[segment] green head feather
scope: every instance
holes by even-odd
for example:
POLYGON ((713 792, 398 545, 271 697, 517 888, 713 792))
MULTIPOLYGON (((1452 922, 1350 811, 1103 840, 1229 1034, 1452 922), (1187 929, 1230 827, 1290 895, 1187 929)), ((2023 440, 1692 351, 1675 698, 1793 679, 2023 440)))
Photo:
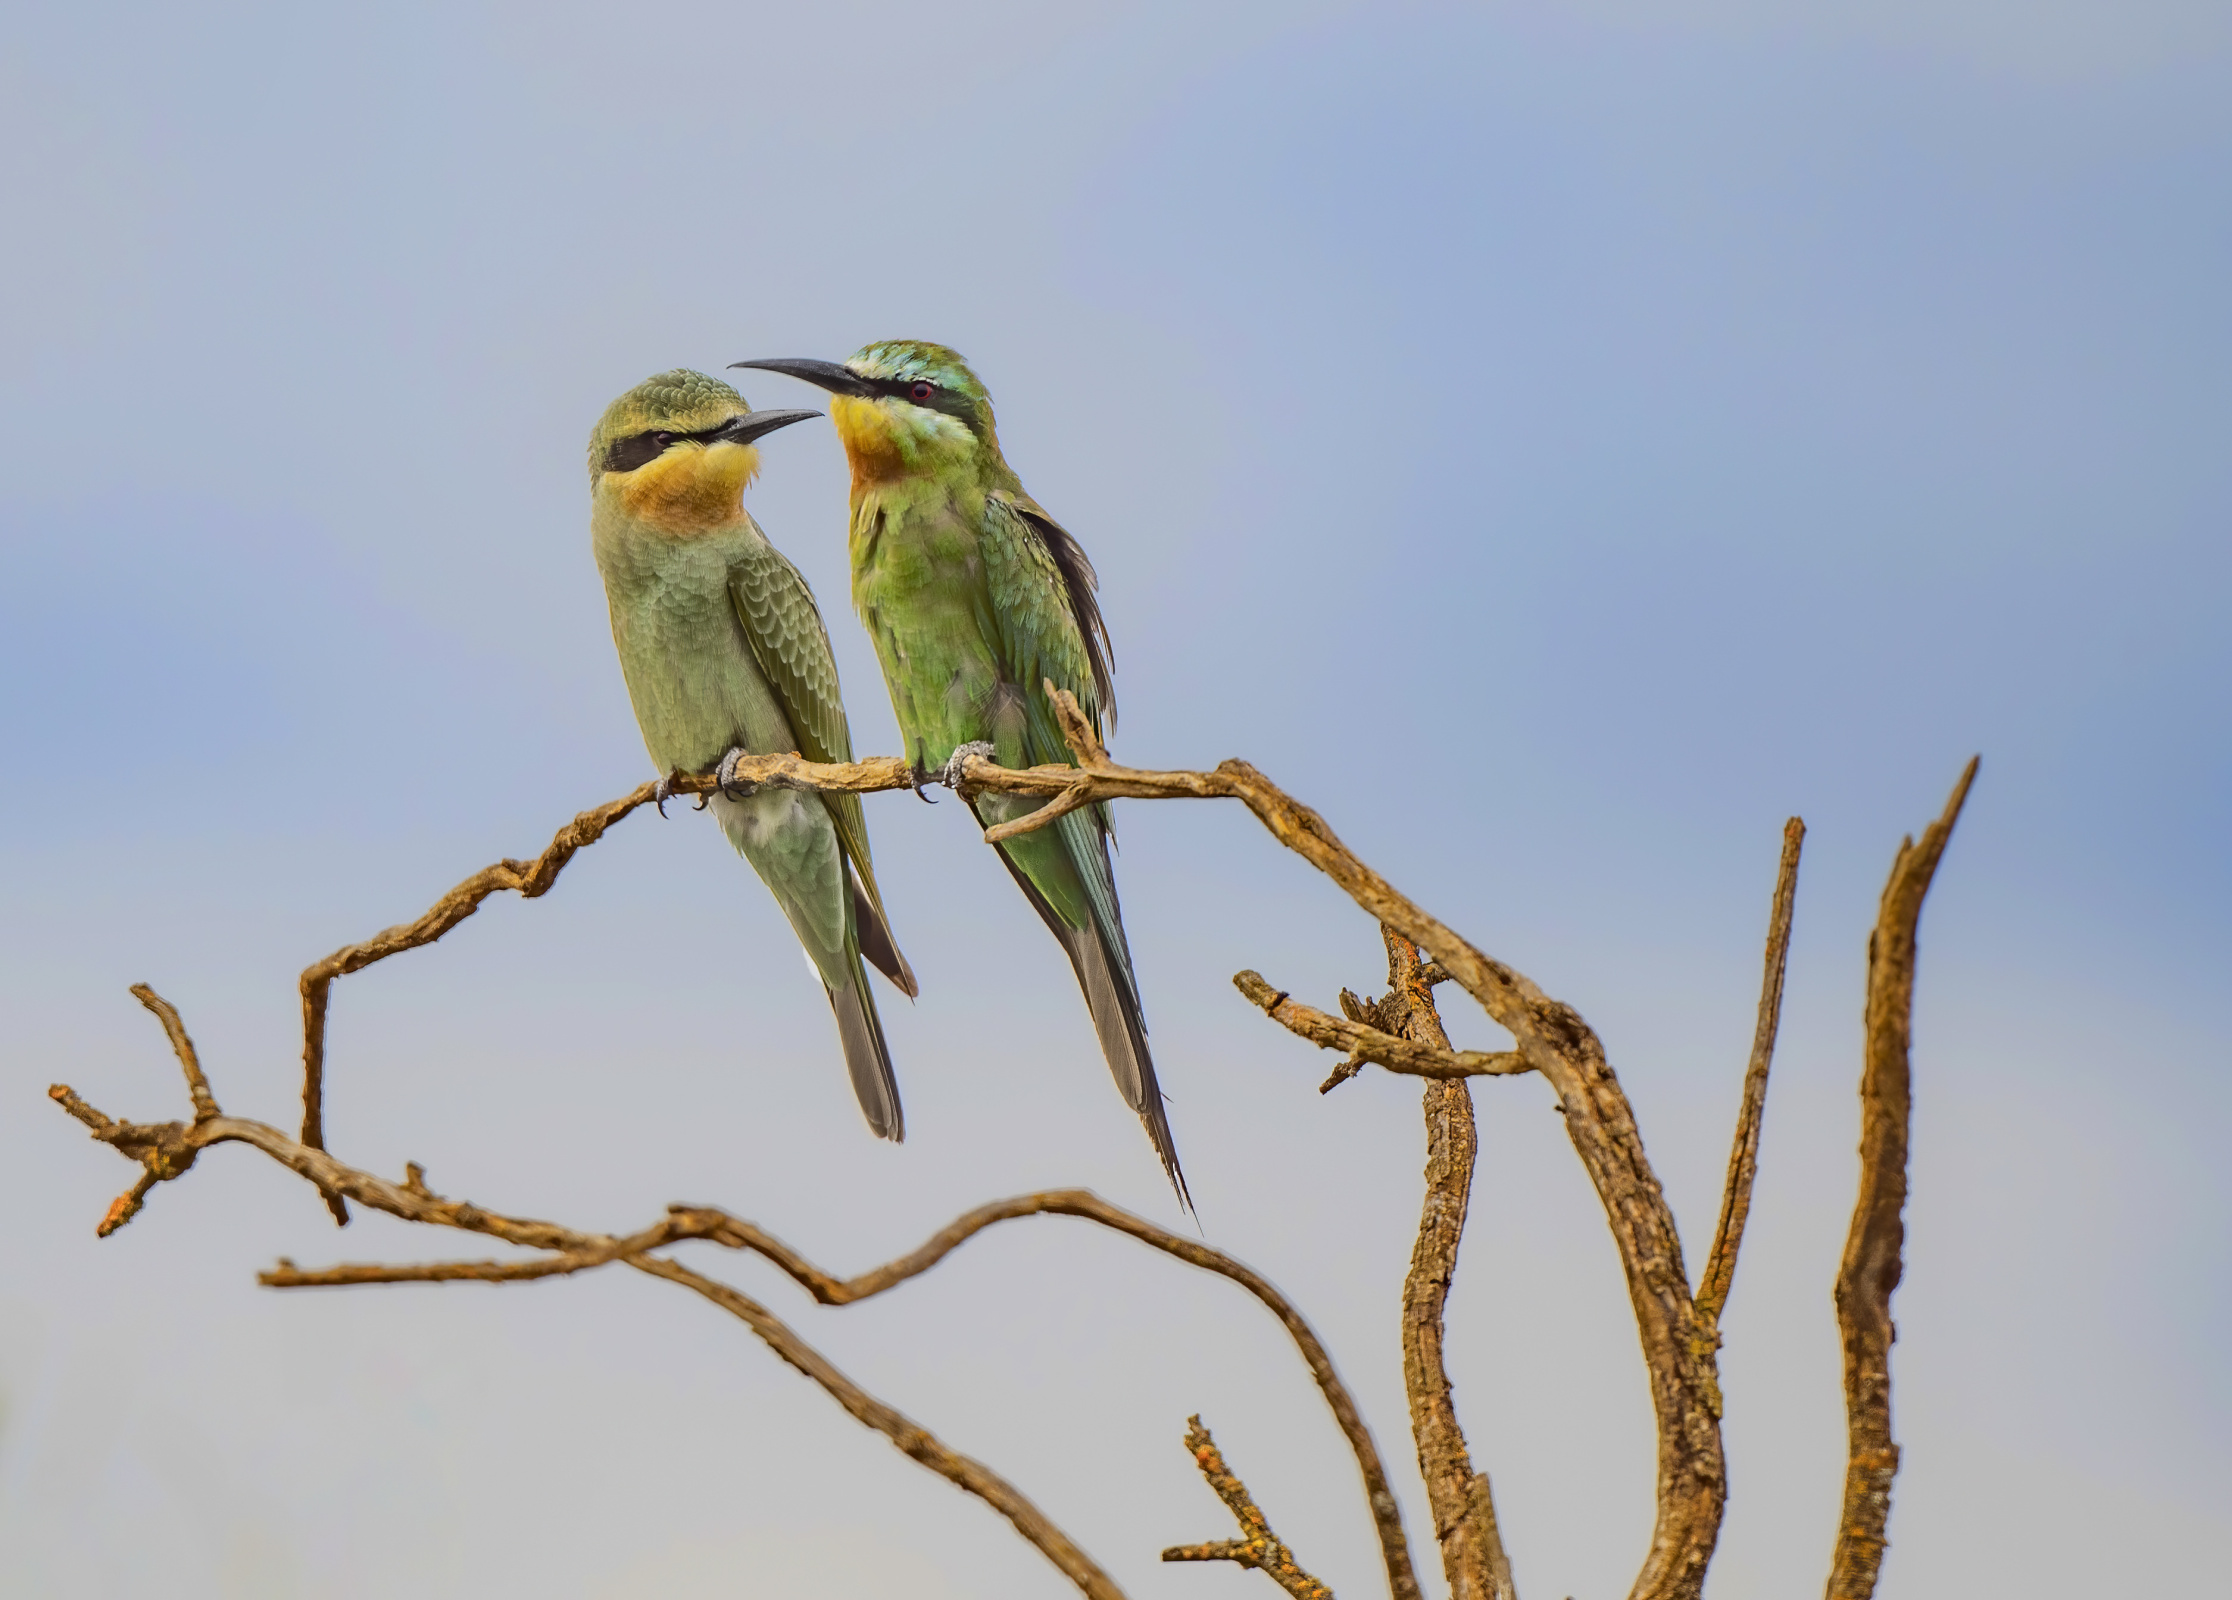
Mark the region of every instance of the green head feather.
POLYGON ((689 369, 674 369, 649 377, 610 404, 592 432, 587 453, 592 483, 600 474, 612 443, 656 429, 687 435, 718 427, 731 418, 750 413, 750 408, 735 388, 715 377, 689 369))
POLYGON ((924 379, 936 387, 929 406, 966 424, 1004 476, 1009 476, 998 445, 991 394, 957 351, 933 342, 911 340, 887 340, 868 343, 843 364, 861 376, 886 383, 911 384, 924 379))

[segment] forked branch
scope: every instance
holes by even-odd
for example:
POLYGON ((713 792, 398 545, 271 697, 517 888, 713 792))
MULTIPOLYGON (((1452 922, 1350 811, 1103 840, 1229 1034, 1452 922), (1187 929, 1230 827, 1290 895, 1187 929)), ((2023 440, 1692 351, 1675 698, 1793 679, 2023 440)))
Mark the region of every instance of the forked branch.
POLYGON ((1290 1549, 1275 1535, 1244 1483, 1229 1468, 1198 1414, 1189 1418, 1186 1443, 1206 1481, 1225 1503, 1240 1526, 1244 1537, 1166 1548, 1160 1558, 1165 1562, 1229 1561, 1266 1574, 1295 1600, 1334 1600, 1331 1589, 1302 1568, 1290 1549))
POLYGON ((1903 1273, 1903 1224, 1911 1101, 1910 1042, 1918 924, 1923 903, 1980 764, 1971 758, 1940 817, 1925 829, 1919 845, 1910 837, 1900 844, 1880 905, 1878 922, 1870 937, 1859 1193, 1835 1289, 1848 1413, 1848 1461, 1839 1531, 1827 1588, 1828 1600, 1867 1600, 1874 1590, 1883 1553, 1890 1495, 1901 1455, 1891 1433, 1889 1354, 1895 1335, 1889 1300, 1903 1273))

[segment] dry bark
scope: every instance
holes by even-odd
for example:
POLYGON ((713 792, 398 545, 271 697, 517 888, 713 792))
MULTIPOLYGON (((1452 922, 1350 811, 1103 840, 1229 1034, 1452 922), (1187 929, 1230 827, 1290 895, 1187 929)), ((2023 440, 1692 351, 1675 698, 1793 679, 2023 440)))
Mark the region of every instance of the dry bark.
POLYGON ((1891 1490, 1901 1456, 1891 1432, 1889 1356, 1896 1335, 1889 1300, 1903 1273, 1903 1226, 1911 1104, 1910 1041, 1918 923, 1925 896, 1980 764, 1971 759, 1939 819, 1925 828, 1920 844, 1907 837, 1894 860, 1869 945, 1858 1199, 1835 1288, 1848 1412, 1848 1463, 1838 1535, 1826 1592, 1830 1600, 1865 1600, 1873 1594, 1883 1554, 1891 1490))

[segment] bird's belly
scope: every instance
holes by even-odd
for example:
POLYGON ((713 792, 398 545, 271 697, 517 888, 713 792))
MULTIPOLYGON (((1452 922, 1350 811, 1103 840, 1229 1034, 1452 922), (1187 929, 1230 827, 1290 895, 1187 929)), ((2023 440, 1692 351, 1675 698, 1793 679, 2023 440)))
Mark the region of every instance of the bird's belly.
POLYGON ((704 771, 736 745, 758 753, 795 750, 797 741, 784 712, 764 678, 737 621, 728 591, 725 567, 710 563, 668 562, 660 569, 606 575, 613 630, 630 696, 648 752, 659 771, 704 771))
POLYGON ((771 890, 827 987, 843 988, 848 982, 852 900, 834 825, 819 795, 775 788, 735 799, 716 794, 709 803, 727 838, 771 890))
POLYGON ((855 539, 853 592, 856 608, 873 639, 909 757, 931 767, 942 765, 957 745, 993 736, 988 722, 1003 685, 996 650, 983 629, 988 612, 981 553, 973 536, 949 519, 888 516, 875 519, 873 538, 855 539))

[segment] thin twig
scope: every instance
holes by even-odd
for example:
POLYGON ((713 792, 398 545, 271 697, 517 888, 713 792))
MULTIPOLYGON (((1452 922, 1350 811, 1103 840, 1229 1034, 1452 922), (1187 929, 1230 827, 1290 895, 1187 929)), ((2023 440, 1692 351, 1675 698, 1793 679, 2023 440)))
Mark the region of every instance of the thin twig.
POLYGON ((1754 1187, 1765 1094, 1777 1036, 1794 908, 1796 880, 1805 828, 1801 818, 1787 820, 1765 951, 1763 980, 1754 1035, 1716 1234, 1696 1299, 1701 1320, 1716 1329, 1730 1290, 1754 1187))
POLYGON ((1857 1202, 1835 1288, 1848 1412, 1848 1462, 1841 1519, 1827 1590, 1828 1600, 1867 1600, 1874 1590, 1882 1558, 1891 1491, 1901 1455, 1891 1433, 1889 1354, 1895 1335, 1889 1300, 1902 1275, 1903 1225, 1911 1103, 1910 1042, 1918 924, 1925 897, 1978 769, 1980 760, 1971 758, 1939 819, 1926 827, 1919 845, 1904 839, 1891 870, 1869 946, 1860 1184, 1857 1202))
MULTIPOLYGON (((1444 1359, 1446 1304, 1465 1227, 1478 1144, 1470 1085, 1459 1079, 1427 1083, 1422 1104, 1428 1146, 1420 1228, 1403 1293, 1401 1325, 1404 1376, 1416 1449, 1452 1600, 1517 1600, 1509 1560, 1501 1541, 1488 1475, 1474 1472, 1444 1359)), ((1415 944, 1383 924, 1389 995, 1366 1005, 1412 1045, 1447 1052, 1449 1045, 1415 944)))
POLYGON ((1160 1556, 1164 1562, 1230 1561, 1246 1568, 1262 1571, 1296 1600, 1333 1600, 1332 1589, 1303 1569, 1291 1550, 1275 1535, 1244 1483, 1229 1469, 1211 1435, 1197 1414, 1188 1419, 1187 1445, 1206 1481, 1232 1512, 1244 1537, 1166 1548, 1160 1556))
MULTIPOLYGON (((1374 1063, 1401 1074, 1441 1079, 1526 1073, 1535 1069, 1519 1052, 1457 1051, 1404 1038, 1369 1024, 1337 1018, 1296 1001, 1251 970, 1236 974, 1233 981, 1239 991, 1286 1029, 1324 1048, 1349 1051, 1354 1060, 1374 1063)), ((1345 1062, 1338 1081, 1354 1075, 1345 1062)))
POLYGON ((205 1121, 221 1113, 200 1065, 197 1052, 175 1008, 146 984, 134 984, 129 991, 161 1021, 184 1073, 197 1121, 205 1121))

